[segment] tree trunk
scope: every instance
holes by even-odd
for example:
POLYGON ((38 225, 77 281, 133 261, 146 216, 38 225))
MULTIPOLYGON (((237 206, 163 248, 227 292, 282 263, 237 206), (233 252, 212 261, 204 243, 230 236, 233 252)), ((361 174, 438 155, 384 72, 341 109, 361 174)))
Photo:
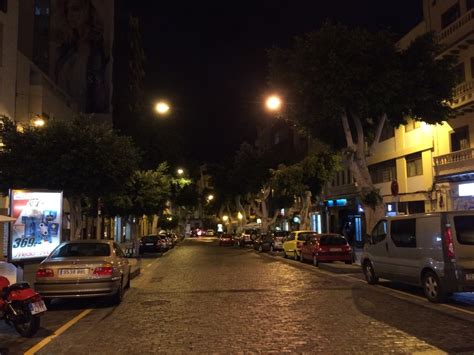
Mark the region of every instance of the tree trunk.
POLYGON ((247 223, 247 217, 246 212, 244 208, 241 203, 241 195, 237 195, 235 198, 235 202, 237 210, 241 213, 242 217, 242 219, 241 221, 243 225, 246 225, 247 223))
POLYGON ((82 218, 82 214, 81 201, 80 197, 69 197, 67 199, 69 204, 70 210, 70 221, 71 225, 70 240, 76 240, 80 239, 81 235, 83 222, 82 218))
POLYGON ((312 195, 310 191, 306 191, 303 197, 302 198, 303 202, 302 207, 300 211, 301 221, 300 225, 300 229, 304 230, 309 229, 308 225, 309 215, 309 209, 311 205, 311 197, 312 195))

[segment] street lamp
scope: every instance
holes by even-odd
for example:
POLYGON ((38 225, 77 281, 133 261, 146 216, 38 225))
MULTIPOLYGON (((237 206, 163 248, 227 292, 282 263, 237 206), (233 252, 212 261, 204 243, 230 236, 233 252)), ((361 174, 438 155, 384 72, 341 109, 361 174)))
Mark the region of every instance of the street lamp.
POLYGON ((37 118, 33 120, 33 125, 38 128, 40 128, 44 126, 45 124, 45 120, 43 118, 39 117, 37 117, 37 118))
POLYGON ((169 112, 170 108, 169 104, 163 101, 160 101, 156 103, 155 108, 156 112, 161 115, 165 115, 169 112))
POLYGON ((207 199, 208 201, 212 201, 214 198, 215 197, 211 194, 209 195, 208 195, 207 199))
POLYGON ((229 219, 230 218, 226 215, 225 214, 222 218, 223 222, 227 222, 229 219))
POLYGON ((180 176, 184 174, 184 170, 182 168, 178 168, 180 169, 177 169, 177 174, 180 175, 180 176))
POLYGON ((243 216, 241 212, 238 212, 237 218, 240 220, 244 219, 243 218, 243 216))
POLYGON ((275 95, 272 95, 268 97, 266 101, 266 106, 268 110, 272 111, 276 111, 280 110, 281 106, 282 106, 282 102, 279 96, 275 95))

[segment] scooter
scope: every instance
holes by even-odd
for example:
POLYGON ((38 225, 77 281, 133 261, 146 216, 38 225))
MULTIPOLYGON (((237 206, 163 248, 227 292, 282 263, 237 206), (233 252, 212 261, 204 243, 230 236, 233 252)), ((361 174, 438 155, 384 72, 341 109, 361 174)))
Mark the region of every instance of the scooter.
POLYGON ((16 283, 11 285, 7 278, 0 276, 0 320, 4 320, 9 325, 13 325, 17 332, 24 337, 32 337, 38 330, 40 326, 40 315, 44 313, 47 309, 41 296, 31 288, 27 282, 16 283))

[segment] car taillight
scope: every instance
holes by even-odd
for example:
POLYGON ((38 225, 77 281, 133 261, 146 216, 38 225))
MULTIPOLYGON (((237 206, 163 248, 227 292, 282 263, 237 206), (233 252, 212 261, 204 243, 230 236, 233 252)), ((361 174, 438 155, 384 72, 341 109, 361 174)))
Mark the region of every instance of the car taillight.
POLYGON ((445 228, 444 237, 444 242, 447 253, 448 258, 455 258, 454 247, 452 232, 451 226, 450 224, 446 224, 445 228))
POLYGON ((111 266, 103 266, 101 267, 96 267, 94 270, 93 275, 98 276, 111 276, 113 272, 113 267, 111 266))
POLYGON ((36 277, 38 278, 47 277, 53 277, 54 275, 54 271, 52 269, 44 268, 39 268, 36 273, 36 277))

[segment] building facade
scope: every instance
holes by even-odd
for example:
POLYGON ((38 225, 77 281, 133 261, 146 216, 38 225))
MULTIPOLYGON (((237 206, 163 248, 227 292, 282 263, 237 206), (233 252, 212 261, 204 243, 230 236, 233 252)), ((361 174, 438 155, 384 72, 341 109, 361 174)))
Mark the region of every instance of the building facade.
MULTIPOLYGON (((370 173, 375 186, 379 189, 388 214, 403 214, 449 210, 465 210, 474 209, 474 0, 423 0, 424 19, 399 41, 399 47, 405 48, 417 37, 430 31, 434 32, 443 49, 439 55, 456 54, 459 62, 456 68, 460 81, 454 92, 454 98, 451 104, 455 111, 455 117, 440 125, 428 125, 423 122, 409 121, 407 125, 396 128, 385 127, 380 143, 372 156, 367 157, 370 173)), ((363 213, 359 198, 359 189, 348 169, 339 172, 325 190, 326 227, 328 231, 342 232, 345 228, 350 228, 356 240, 362 241, 363 227, 361 220, 363 213)))

